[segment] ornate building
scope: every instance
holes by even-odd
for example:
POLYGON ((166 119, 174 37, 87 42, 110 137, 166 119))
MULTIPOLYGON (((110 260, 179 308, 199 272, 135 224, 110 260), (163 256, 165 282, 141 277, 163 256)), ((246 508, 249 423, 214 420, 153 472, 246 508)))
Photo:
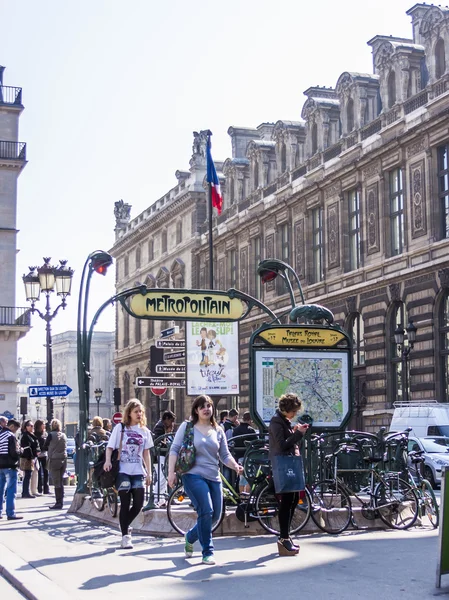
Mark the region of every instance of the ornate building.
MULTIPOLYGON (((368 42, 373 53, 373 73, 342 72, 334 88, 316 87, 307 88, 300 120, 263 123, 254 129, 229 127, 233 156, 219 165, 223 176, 224 211, 214 218, 215 288, 225 290, 233 286, 260 298, 274 310, 283 310, 290 302, 282 282, 270 282, 262 289, 255 269, 262 258, 276 257, 292 264, 300 277, 307 302, 321 303, 333 311, 337 321, 352 334, 354 345, 354 427, 370 430, 389 423, 395 400, 449 400, 449 128, 449 9, 418 3, 406 13, 411 17, 413 36, 409 39, 378 35, 368 42), (393 339, 396 328, 406 328, 411 318, 417 329, 417 341, 408 358, 409 378, 404 369, 407 364, 393 339)), ((175 257, 184 249, 185 286, 206 288, 208 268, 207 226, 203 190, 197 188, 205 168, 185 174, 185 181, 137 218, 120 226, 113 252, 118 262, 118 290, 139 281, 168 282, 175 257), (185 210, 184 222, 193 223, 185 245, 167 245, 167 231, 169 240, 175 240, 176 224, 185 210), (150 244, 154 254, 142 255, 150 244), (194 176, 195 194, 188 189, 194 176), (195 196, 183 203, 188 193, 195 196)), ((131 333, 119 309, 116 365, 120 386, 126 371, 132 383, 134 367, 142 369, 153 330, 145 336, 131 333)), ((254 313, 241 326, 241 408, 248 405, 248 340, 262 316, 254 313)))
POLYGON ((17 342, 30 330, 30 309, 15 306, 17 238, 17 196, 18 178, 26 164, 26 144, 18 141, 20 116, 24 108, 22 104, 22 88, 3 85, 3 75, 5 68, 0 65, 0 259, 2 283, 0 287, 0 413, 9 417, 16 414, 17 391, 17 342))

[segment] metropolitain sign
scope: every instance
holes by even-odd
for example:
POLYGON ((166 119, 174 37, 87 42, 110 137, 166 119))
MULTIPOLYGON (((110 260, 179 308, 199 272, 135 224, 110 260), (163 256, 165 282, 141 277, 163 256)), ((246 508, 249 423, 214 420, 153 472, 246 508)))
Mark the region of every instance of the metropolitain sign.
POLYGON ((146 318, 180 320, 193 320, 234 321, 242 319, 248 312, 248 305, 240 299, 231 297, 224 292, 184 291, 179 292, 159 291, 150 291, 146 294, 137 294, 132 297, 129 306, 129 310, 134 316, 146 318))

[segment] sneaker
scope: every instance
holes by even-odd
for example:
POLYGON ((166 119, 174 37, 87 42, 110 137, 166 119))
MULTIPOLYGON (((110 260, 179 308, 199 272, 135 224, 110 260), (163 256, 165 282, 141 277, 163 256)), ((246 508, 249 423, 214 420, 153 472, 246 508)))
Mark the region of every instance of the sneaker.
POLYGON ((122 535, 121 548, 124 549, 132 549, 133 547, 131 535, 124 535, 123 537, 122 535))
POLYGON ((216 562, 213 555, 208 555, 210 556, 204 556, 202 559, 202 564, 211 565, 215 565, 216 563, 216 562))
POLYGON ((187 536, 185 536, 185 544, 184 549, 185 557, 188 558, 192 557, 193 555, 194 548, 193 544, 189 543, 187 539, 187 536))
POLYGON ((8 515, 7 520, 19 520, 23 519, 23 516, 13 515, 15 516, 9 516, 8 515))

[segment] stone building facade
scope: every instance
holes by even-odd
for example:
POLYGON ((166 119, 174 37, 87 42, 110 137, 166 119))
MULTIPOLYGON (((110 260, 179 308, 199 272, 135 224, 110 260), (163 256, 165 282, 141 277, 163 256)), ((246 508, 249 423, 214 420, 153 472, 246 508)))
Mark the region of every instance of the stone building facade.
MULTIPOLYGON (((190 288, 193 280, 198 279, 196 272, 196 261, 193 252, 200 244, 200 229, 206 218, 206 197, 203 185, 206 169, 205 151, 206 147, 206 132, 195 132, 189 171, 176 171, 177 185, 133 220, 130 216, 131 206, 121 201, 115 203, 115 243, 110 251, 116 262, 116 288, 117 292, 145 283, 150 288, 190 288)), ((135 385, 136 377, 150 374, 150 348, 159 336, 161 330, 172 326, 170 321, 152 321, 131 318, 119 304, 116 309, 116 348, 114 361, 117 387, 121 389, 122 406, 131 398, 138 397, 145 403, 148 421, 151 426, 158 420, 160 411, 171 407, 182 420, 184 413, 185 390, 170 390, 160 398, 153 395, 149 389, 140 389, 135 385)), ((184 337, 183 326, 178 337, 184 337)))
POLYGON ((2 285, 0 287, 0 414, 11 416, 16 415, 17 391, 17 342, 30 330, 30 309, 15 306, 17 238, 17 196, 18 178, 26 164, 26 144, 19 141, 19 120, 23 109, 21 88, 3 85, 4 67, 0 66, 0 268, 2 285))
MULTIPOLYGON (((413 29, 410 39, 378 35, 369 41, 373 56, 373 73, 342 72, 334 87, 309 87, 299 120, 264 123, 255 128, 229 127, 233 155, 219 165, 225 206, 220 216, 214 216, 214 269, 216 290, 236 287, 259 298, 277 312, 290 305, 283 282, 271 281, 262 288, 255 269, 262 258, 276 257, 291 264, 299 275, 307 302, 320 303, 333 310, 336 320, 351 333, 354 343, 354 411, 351 426, 372 430, 388 425, 396 400, 449 401, 449 9, 418 3, 407 12, 413 29), (409 327, 410 319, 417 328, 417 340, 408 360, 409 378, 405 372, 406 364, 394 339, 395 330, 409 327)), ((140 281, 162 286, 159 281, 178 287, 170 274, 176 257, 181 255, 185 266, 184 287, 208 288, 208 254, 205 200, 199 185, 205 169, 184 173, 184 181, 136 219, 119 224, 113 252, 118 264, 117 290, 140 281), (164 230, 173 241, 181 213, 192 226, 183 245, 162 245, 164 230), (150 243, 154 254, 144 255, 150 243)), ((117 321, 116 384, 130 388, 135 369, 143 370, 154 331, 149 329, 146 336, 133 334, 118 308, 117 321)), ((248 340, 263 316, 255 311, 241 326, 241 409, 248 407, 248 340)))
MULTIPOLYGON (((214 219, 216 288, 236 287, 259 297, 275 311, 290 305, 284 287, 272 281, 262 289, 255 270, 260 258, 276 257, 292 264, 299 276, 308 302, 322 303, 333 311, 338 322, 351 332, 354 340, 354 413, 352 425, 370 430, 389 423, 395 400, 449 400, 449 128, 449 9, 417 3, 406 13, 411 17, 413 36, 409 39, 378 35, 368 42, 373 52, 373 73, 342 72, 334 88, 314 87, 307 89, 300 120, 265 123, 254 129, 229 129, 233 153, 222 165, 226 181, 223 213, 214 219), (405 378, 405 363, 394 340, 394 330, 407 327, 411 318, 417 329, 417 341, 409 357, 409 379, 405 378)), ((239 401, 243 408, 248 402, 248 338, 261 317, 255 314, 241 326, 242 393, 239 401)), ((197 255, 198 267, 193 285, 203 286, 208 256, 206 229, 197 255)))

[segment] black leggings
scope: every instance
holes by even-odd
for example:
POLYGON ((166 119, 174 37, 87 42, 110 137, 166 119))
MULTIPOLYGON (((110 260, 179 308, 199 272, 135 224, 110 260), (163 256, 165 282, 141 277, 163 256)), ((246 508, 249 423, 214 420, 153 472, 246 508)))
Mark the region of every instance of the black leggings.
POLYGON ((279 504, 279 515, 280 537, 287 540, 289 537, 290 525, 297 505, 299 500, 299 492, 278 494, 277 497, 279 504))
POLYGON ((144 495, 145 491, 144 488, 136 488, 129 491, 119 491, 120 503, 120 508, 119 519, 122 535, 128 535, 128 527, 141 511, 144 503, 144 495), (130 509, 131 502, 132 498, 132 505, 130 509))

